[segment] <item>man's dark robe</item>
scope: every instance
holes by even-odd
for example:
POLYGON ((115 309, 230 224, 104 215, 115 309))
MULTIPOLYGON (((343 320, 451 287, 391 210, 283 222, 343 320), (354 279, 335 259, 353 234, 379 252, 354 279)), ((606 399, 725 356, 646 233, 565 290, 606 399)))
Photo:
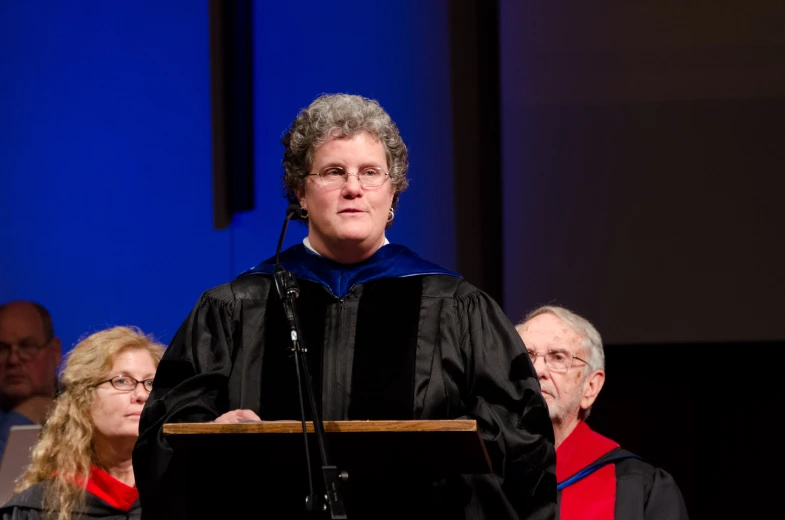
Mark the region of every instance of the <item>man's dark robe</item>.
POLYGON ((668 473, 645 462, 635 455, 623 449, 615 442, 591 430, 585 422, 581 421, 565 440, 561 443, 557 451, 557 476, 559 480, 559 519, 565 520, 687 520, 688 516, 681 492, 673 479, 668 473))
MULTIPOLYGON (((475 418, 493 464, 492 475, 452 476, 434 482, 432 477, 385 469, 383 476, 349 476, 349 518, 464 518, 477 519, 552 518, 555 514, 555 457, 552 428, 534 370, 513 325, 490 297, 449 271, 423 260, 402 246, 386 245, 365 262, 346 267, 314 254, 299 244, 281 254, 282 265, 296 275, 301 293, 296 301, 303 340, 323 420, 394 420, 475 418)), ((153 391, 142 414, 139 439, 134 452, 134 467, 145 518, 184 518, 217 513, 225 517, 269 512, 275 518, 300 518, 304 509, 303 467, 293 461, 289 468, 272 468, 245 460, 225 460, 226 472, 201 477, 200 501, 190 499, 196 492, 187 461, 180 460, 161 433, 164 422, 208 422, 233 409, 252 409, 264 420, 300 420, 298 389, 288 323, 272 281, 273 261, 266 261, 233 281, 205 292, 168 347, 156 375, 153 391)), ((317 466, 314 480, 322 480, 317 466)))

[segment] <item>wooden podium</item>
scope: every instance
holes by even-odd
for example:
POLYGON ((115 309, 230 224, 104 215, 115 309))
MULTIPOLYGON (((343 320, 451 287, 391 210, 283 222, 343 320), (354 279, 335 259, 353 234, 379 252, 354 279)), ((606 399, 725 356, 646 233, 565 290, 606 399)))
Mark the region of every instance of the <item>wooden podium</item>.
MULTIPOLYGON (((324 421, 325 443, 329 462, 349 475, 344 498, 350 520, 369 518, 417 518, 441 511, 439 503, 444 497, 433 500, 434 482, 464 474, 482 474, 491 472, 490 460, 474 420, 409 420, 405 421, 324 421)), ((234 424, 199 423, 172 423, 164 425, 163 433, 180 463, 186 466, 189 517, 244 518, 329 518, 329 516, 304 516, 304 500, 308 488, 302 423, 298 421, 271 421, 234 424)), ((313 424, 307 425, 314 485, 323 490, 321 464, 313 424)))

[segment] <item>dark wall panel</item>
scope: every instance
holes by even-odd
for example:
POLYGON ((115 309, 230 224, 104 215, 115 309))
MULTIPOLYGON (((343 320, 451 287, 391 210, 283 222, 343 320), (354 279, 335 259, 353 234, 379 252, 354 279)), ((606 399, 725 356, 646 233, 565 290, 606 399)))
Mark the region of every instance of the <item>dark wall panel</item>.
POLYGON ((610 343, 785 340, 785 267, 785 174, 785 124, 785 4, 769 2, 682 3, 670 0, 653 4, 599 2, 501 3, 502 107, 503 125, 505 309, 517 320, 535 306, 551 302, 562 303, 591 318, 610 343))
POLYGON ((553 301, 572 307, 592 320, 610 343, 760 340, 785 339, 785 297, 785 209, 781 194, 785 192, 785 146, 785 101, 781 100, 704 100, 608 105, 510 108, 505 141, 515 144, 516 153, 506 156, 505 210, 508 229, 505 244, 507 310, 518 319, 533 306, 553 301))

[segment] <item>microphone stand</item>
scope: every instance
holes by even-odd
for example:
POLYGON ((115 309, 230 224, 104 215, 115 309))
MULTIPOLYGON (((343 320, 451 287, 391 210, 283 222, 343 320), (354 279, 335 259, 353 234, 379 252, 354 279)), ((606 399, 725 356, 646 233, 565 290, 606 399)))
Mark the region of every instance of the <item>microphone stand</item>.
POLYGON ((329 464, 325 445, 323 424, 317 406, 308 367, 307 350, 302 340, 296 306, 296 299, 299 295, 299 287, 293 273, 284 270, 280 262, 280 253, 289 220, 295 216, 301 217, 301 208, 293 203, 288 208, 276 251, 276 266, 274 276, 275 286, 289 324, 292 343, 291 349, 294 353, 299 395, 299 399, 305 446, 305 452, 310 494, 306 498, 306 509, 310 514, 319 509, 324 510, 328 508, 332 519, 337 520, 347 519, 343 501, 342 483, 349 477, 345 471, 339 472, 336 466, 329 464), (314 489, 303 395, 303 379, 307 391, 315 432, 320 453, 327 503, 319 506, 322 501, 317 499, 314 489))

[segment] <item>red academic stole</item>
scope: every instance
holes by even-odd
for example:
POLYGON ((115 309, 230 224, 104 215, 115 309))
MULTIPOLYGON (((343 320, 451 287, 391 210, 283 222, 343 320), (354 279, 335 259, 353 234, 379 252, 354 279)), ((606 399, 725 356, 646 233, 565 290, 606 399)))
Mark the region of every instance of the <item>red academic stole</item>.
MULTIPOLYGON (((560 505, 560 520, 614 520, 616 483, 615 465, 611 463, 600 468, 584 478, 562 489, 560 505)), ((620 445, 592 430, 581 420, 571 434, 561 443, 556 451, 557 458, 556 471, 557 481, 561 483, 620 445)))
POLYGON ((84 486, 85 490, 91 493, 113 507, 125 511, 129 511, 134 503, 138 498, 139 493, 136 487, 131 487, 116 479, 98 467, 92 466, 89 478, 84 486))

